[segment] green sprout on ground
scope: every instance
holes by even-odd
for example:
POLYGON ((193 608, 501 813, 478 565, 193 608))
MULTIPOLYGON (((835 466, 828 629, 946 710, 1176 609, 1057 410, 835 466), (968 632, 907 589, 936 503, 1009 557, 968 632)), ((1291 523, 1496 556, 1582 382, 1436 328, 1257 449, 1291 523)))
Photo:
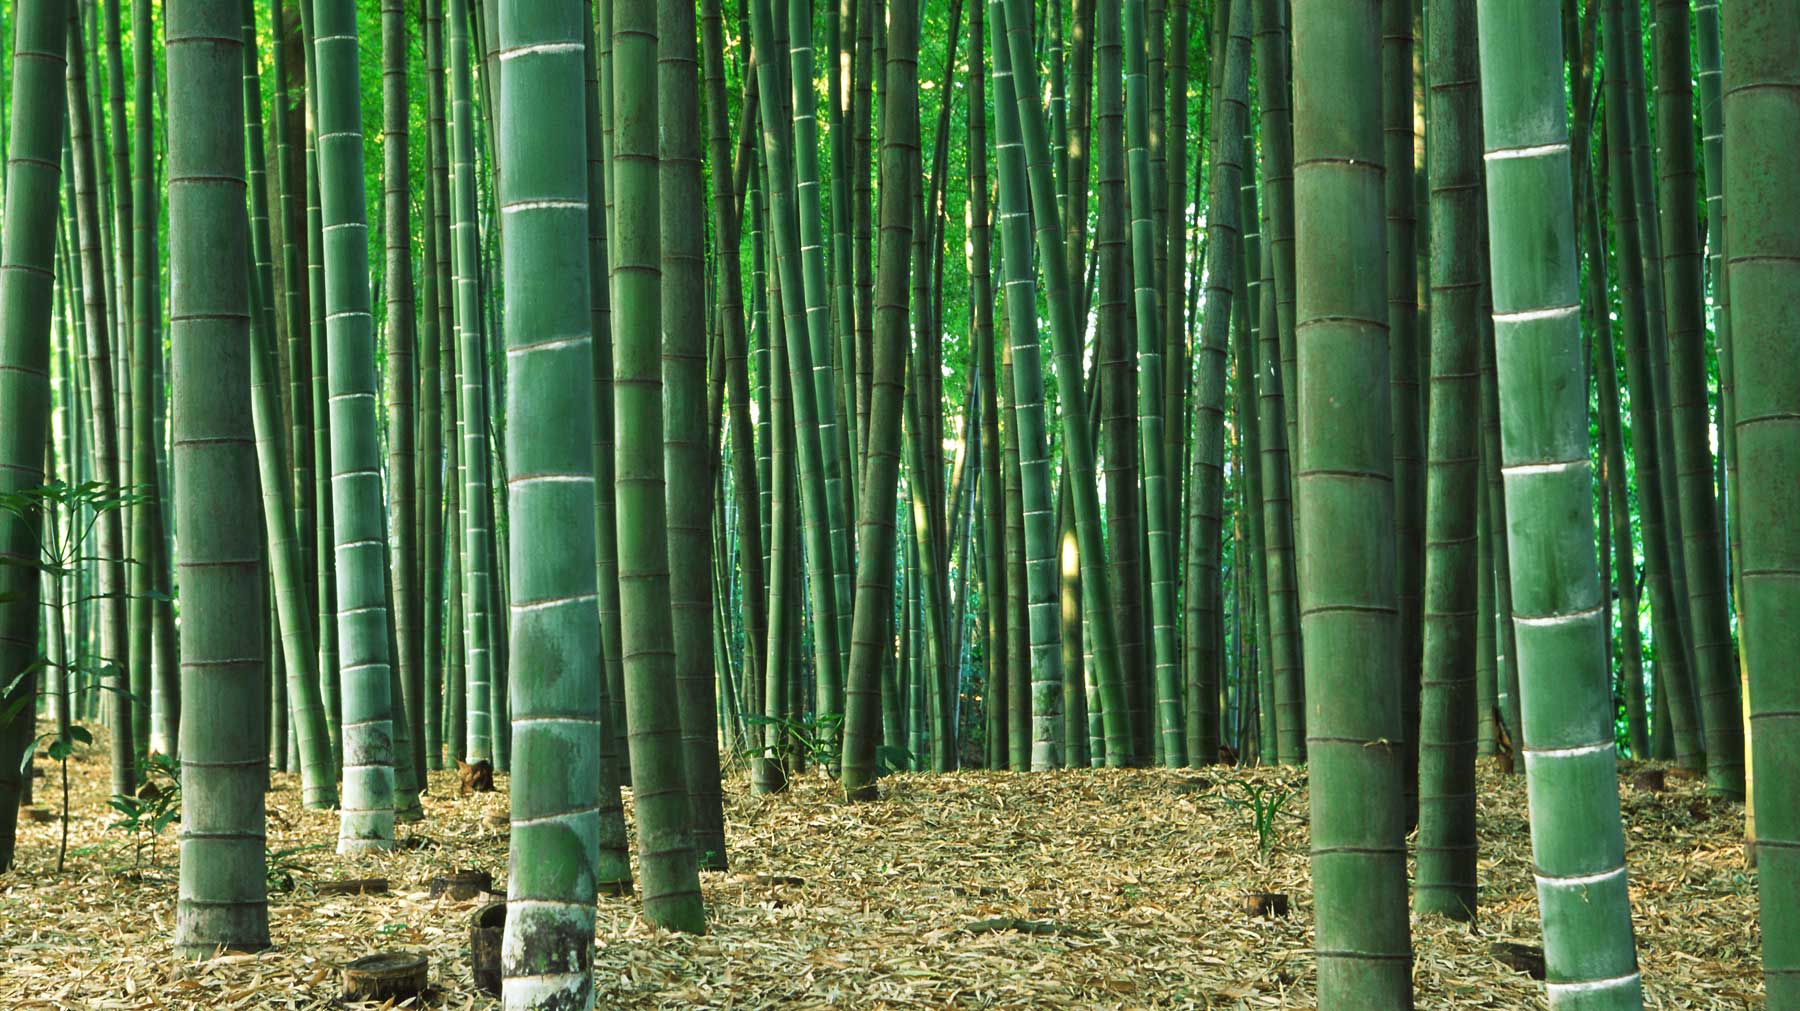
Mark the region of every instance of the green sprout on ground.
POLYGON ((1258 836, 1258 857, 1265 861, 1273 851, 1278 839, 1278 820, 1286 804, 1301 793, 1299 786, 1278 783, 1260 784, 1243 779, 1233 779, 1226 784, 1227 789, 1235 788, 1237 795, 1228 793, 1221 798, 1229 806, 1249 813, 1258 836))

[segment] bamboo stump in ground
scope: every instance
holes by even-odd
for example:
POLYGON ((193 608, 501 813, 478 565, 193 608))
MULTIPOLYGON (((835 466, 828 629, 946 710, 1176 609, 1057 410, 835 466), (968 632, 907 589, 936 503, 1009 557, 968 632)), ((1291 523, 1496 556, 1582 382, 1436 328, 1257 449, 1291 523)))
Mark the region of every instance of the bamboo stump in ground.
POLYGON ((1243 902, 1243 909, 1246 915, 1252 918, 1283 919, 1289 915, 1289 898, 1285 893, 1251 892, 1244 895, 1243 902))
POLYGON ((395 951, 378 953, 352 961, 342 968, 343 1001, 399 1001, 416 996, 424 990, 428 976, 428 959, 422 954, 395 951))
POLYGON ((501 951, 506 913, 506 902, 497 900, 481 907, 471 916, 470 937, 472 976, 478 988, 494 997, 501 994, 501 951))
POLYGON ((1545 956, 1541 947, 1505 941, 1493 943, 1489 952, 1501 963, 1518 972, 1525 974, 1535 980, 1544 980, 1546 976, 1545 956))
POLYGON ((459 760, 456 765, 459 776, 459 794, 465 796, 475 793, 493 792, 495 788, 494 779, 494 770, 490 761, 482 760, 471 764, 459 760))
POLYGON ((468 901, 485 892, 491 891, 493 883, 492 874, 478 869, 458 869, 448 874, 433 876, 428 883, 429 894, 433 897, 446 897, 454 901, 468 901))

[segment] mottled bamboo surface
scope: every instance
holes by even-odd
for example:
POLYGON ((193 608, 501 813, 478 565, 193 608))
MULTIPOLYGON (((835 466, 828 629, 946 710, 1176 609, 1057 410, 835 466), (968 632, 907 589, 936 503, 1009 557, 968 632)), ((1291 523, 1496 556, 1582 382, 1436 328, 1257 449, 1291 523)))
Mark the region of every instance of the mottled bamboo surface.
MULTIPOLYGON (((880 802, 845 806, 830 781, 809 773, 785 796, 751 796, 741 760, 730 769, 726 802, 731 870, 703 875, 711 927, 705 936, 674 935, 645 925, 631 896, 600 900, 595 958, 597 1007, 759 1009, 1313 1008, 1305 795, 1289 801, 1272 854, 1263 858, 1248 814, 1224 801, 1245 781, 1304 789, 1299 770, 1245 769, 909 774, 884 779, 880 802), (1249 919, 1242 911, 1246 891, 1287 892, 1293 909, 1286 920, 1249 919)), ((171 955, 176 893, 172 827, 135 873, 131 843, 106 804, 106 755, 94 745, 71 764, 73 808, 67 869, 55 873, 57 823, 22 823, 19 867, 0 877, 0 1009, 37 1009, 323 1009, 339 1007, 338 966, 381 949, 419 950, 432 960, 426 1006, 450 1009, 498 1008, 472 985, 467 920, 477 903, 429 898, 426 881, 458 867, 506 874, 506 776, 495 794, 458 797, 454 772, 432 774, 424 822, 400 827, 409 848, 352 858, 335 855, 336 813, 301 810, 298 775, 276 773, 269 799, 269 849, 283 852, 292 887, 270 892, 272 951, 184 965, 171 955), (386 895, 320 895, 320 883, 380 875, 391 883, 386 895)), ((1666 793, 1623 787, 1638 945, 1651 1009, 1762 1008, 1754 875, 1744 867, 1741 805, 1706 799, 1695 781, 1671 777, 1666 793)), ((1481 912, 1477 929, 1433 917, 1413 918, 1417 1007, 1431 1009, 1543 1008, 1542 985, 1500 963, 1490 950, 1496 942, 1540 943, 1522 781, 1484 764, 1480 778, 1481 912)), ((39 806, 56 807, 57 769, 40 759, 39 806)))

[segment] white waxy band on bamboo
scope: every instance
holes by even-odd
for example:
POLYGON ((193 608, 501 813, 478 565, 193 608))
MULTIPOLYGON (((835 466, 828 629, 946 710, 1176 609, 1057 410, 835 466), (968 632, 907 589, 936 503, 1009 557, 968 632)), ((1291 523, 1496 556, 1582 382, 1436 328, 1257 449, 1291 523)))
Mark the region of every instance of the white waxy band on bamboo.
POLYGON ((553 42, 528 45, 502 51, 499 55, 500 61, 505 62, 521 56, 557 54, 584 51, 585 45, 581 42, 553 42))
POLYGON ((1565 153, 1570 149, 1568 143, 1564 141, 1548 144, 1496 149, 1485 152, 1484 159, 1490 161, 1529 158, 1565 153))
POLYGON ((590 343, 592 339, 591 334, 583 334, 576 336, 553 339, 518 347, 507 348, 506 353, 509 358, 520 356, 532 352, 558 350, 590 343))
POLYGON ((1571 758, 1615 749, 1616 745, 1609 740, 1595 743, 1562 748, 1526 748, 1524 753, 1528 761, 1537 758, 1571 758))
POLYGON ((1597 617, 1602 614, 1602 608, 1598 605, 1591 608, 1551 615, 1522 617, 1515 614, 1514 619, 1515 623, 1532 627, 1550 627, 1567 624, 1571 624, 1597 617))
POLYGON ((1638 985, 1639 973, 1634 972, 1627 975, 1606 979, 1586 981, 1546 983, 1546 989, 1552 992, 1566 994, 1603 991, 1638 985))
POLYGON ((1521 464, 1502 467, 1502 475, 1522 475, 1549 474, 1569 471, 1589 465, 1587 460, 1573 460, 1571 461, 1555 461, 1543 463, 1521 464))
POLYGON ((1624 877, 1626 873, 1625 867, 1621 866, 1592 874, 1564 876, 1533 874, 1539 885, 1546 884, 1564 887, 1577 887, 1596 884, 1624 877))
POLYGON ((1568 317, 1576 315, 1580 308, 1577 303, 1568 305, 1540 308, 1507 313, 1494 313, 1492 317, 1495 323, 1520 323, 1568 317))
POLYGON ((510 605, 510 610, 516 613, 544 610, 573 603, 592 602, 597 601, 598 594, 583 594, 573 596, 520 603, 514 603, 510 605))
POLYGON ((584 200, 564 199, 542 199, 510 202, 502 206, 503 213, 509 214, 529 210, 552 209, 578 209, 584 211, 588 210, 588 202, 584 200))

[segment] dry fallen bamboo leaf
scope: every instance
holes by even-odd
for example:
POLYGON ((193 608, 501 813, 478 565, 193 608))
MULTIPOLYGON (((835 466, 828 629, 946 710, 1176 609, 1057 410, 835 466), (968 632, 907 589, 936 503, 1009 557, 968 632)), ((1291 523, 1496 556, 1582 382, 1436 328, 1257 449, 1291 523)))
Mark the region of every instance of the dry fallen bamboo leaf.
MULTIPOLYGON (((752 797, 739 779, 727 785, 730 871, 702 876, 711 919, 707 936, 670 935, 643 922, 633 896, 599 900, 595 957, 597 1004, 618 1009, 997 1009, 1297 1009, 1314 1007, 1305 803, 1293 803, 1272 856, 1259 862, 1255 830, 1220 799, 1229 779, 1298 783, 1294 770, 1086 770, 1026 775, 902 775, 883 781, 881 802, 846 807, 830 783, 803 776, 788 796, 752 797), (984 918, 1075 924, 1097 937, 963 931, 984 918), (1239 905, 1249 890, 1288 893, 1293 905, 1287 920, 1244 920, 1239 905)), ((0 1009, 93 1011, 110 1008, 337 1010, 336 967, 398 942, 431 958, 434 1009, 492 1011, 500 1002, 475 991, 468 962, 467 905, 429 897, 429 878, 461 867, 506 872, 505 836, 487 827, 506 818, 506 792, 457 797, 454 773, 433 773, 426 823, 400 829, 439 840, 436 846, 338 858, 336 813, 301 810, 297 776, 274 774, 268 847, 324 846, 295 854, 301 887, 269 898, 274 950, 180 966, 169 950, 175 895, 170 839, 160 841, 158 876, 120 881, 111 870, 131 862, 129 843, 106 827, 106 756, 98 746, 72 762, 73 810, 69 870, 54 874, 56 823, 20 826, 20 868, 0 877, 0 1009), (389 895, 320 896, 318 881, 379 875, 394 885, 389 895)), ((1740 806, 1702 798, 1703 784, 1671 776, 1666 792, 1623 791, 1636 926, 1650 1009, 1741 1011, 1762 1006, 1755 877, 1743 867, 1740 806)), ((1415 985, 1421 1011, 1542 1008, 1543 988, 1490 956, 1494 940, 1540 945, 1522 779, 1483 767, 1480 776, 1481 903, 1479 931, 1434 916, 1414 919, 1415 985)))

